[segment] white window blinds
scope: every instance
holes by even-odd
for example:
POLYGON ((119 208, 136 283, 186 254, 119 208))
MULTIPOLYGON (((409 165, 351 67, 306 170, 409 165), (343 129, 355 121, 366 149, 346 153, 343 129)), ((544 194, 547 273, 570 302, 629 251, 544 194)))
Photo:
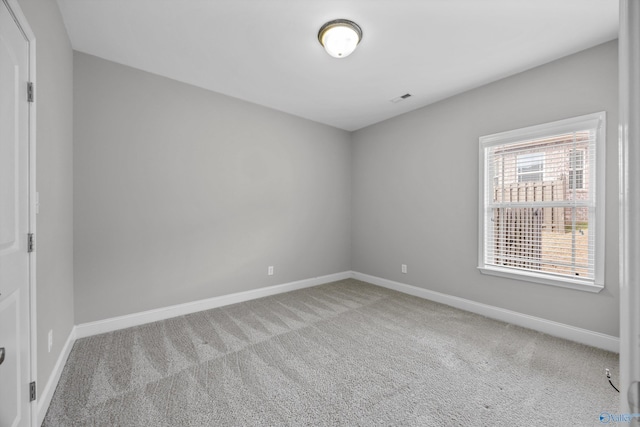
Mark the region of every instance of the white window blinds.
POLYGON ((603 210, 599 203, 603 189, 598 180, 603 171, 597 166, 604 164, 597 158, 605 155, 600 146, 604 144, 604 113, 580 117, 480 138, 481 152, 480 245, 479 268, 496 272, 519 274, 530 280, 551 284, 572 283, 569 287, 594 286, 602 288, 601 253, 603 210))

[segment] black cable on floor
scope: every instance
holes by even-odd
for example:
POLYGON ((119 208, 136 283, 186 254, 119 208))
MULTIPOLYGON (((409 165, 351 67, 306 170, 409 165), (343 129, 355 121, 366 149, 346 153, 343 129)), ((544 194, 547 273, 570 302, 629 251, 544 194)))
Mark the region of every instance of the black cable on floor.
POLYGON ((619 390, 615 387, 611 381, 610 379, 609 382, 614 389, 619 393, 619 390))
POLYGON ((619 391, 613 384, 611 380, 611 375, 609 369, 605 369, 606 373, 606 375, 611 386, 619 393, 619 391))

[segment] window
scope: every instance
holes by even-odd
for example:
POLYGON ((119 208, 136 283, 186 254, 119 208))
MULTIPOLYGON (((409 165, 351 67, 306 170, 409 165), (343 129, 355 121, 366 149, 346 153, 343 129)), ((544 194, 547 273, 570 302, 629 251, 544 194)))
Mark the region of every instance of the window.
POLYGON ((604 159, 605 113, 601 112, 541 125, 480 137, 479 269, 483 273, 595 292, 603 290, 604 256, 604 159))
POLYGON ((517 155, 517 166, 518 182, 543 181, 544 165, 544 152, 538 152, 534 151, 520 154, 517 155))
POLYGON ((583 179, 584 173, 584 160, 585 150, 575 149, 571 150, 570 159, 569 182, 569 189, 584 189, 584 183, 583 179))

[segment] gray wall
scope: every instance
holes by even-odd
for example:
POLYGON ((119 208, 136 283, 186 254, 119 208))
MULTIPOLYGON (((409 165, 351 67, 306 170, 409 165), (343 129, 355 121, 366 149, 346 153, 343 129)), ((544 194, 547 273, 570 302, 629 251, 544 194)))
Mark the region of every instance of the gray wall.
POLYGON ((74 324, 73 300, 73 125, 72 91, 73 87, 73 55, 69 40, 56 2, 49 0, 21 0, 19 3, 36 37, 36 69, 37 137, 36 186, 40 196, 40 212, 37 216, 37 342, 38 382, 43 388, 49 377, 74 324), (48 352, 47 334, 50 329, 54 331, 52 351, 48 352))
POLYGON ((348 270, 350 266, 350 170, 351 160, 349 133, 77 52, 74 57, 75 316, 76 324, 348 270), (275 275, 267 276, 267 266, 275 265, 275 275))
POLYGON ((619 293, 618 288, 618 210, 617 125, 618 121, 617 42, 613 41, 358 131, 353 134, 352 268, 356 271, 612 335, 618 336, 619 293), (606 208, 606 289, 596 294, 483 275, 477 270, 478 214, 478 140, 480 136, 590 113, 607 111, 606 208), (401 274, 401 263, 408 264, 408 274, 401 274))

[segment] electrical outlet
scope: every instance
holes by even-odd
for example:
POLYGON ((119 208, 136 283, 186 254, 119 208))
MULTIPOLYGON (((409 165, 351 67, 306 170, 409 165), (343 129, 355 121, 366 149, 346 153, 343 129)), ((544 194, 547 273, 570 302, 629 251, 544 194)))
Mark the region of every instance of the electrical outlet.
POLYGON ((402 264, 401 267, 401 272, 404 274, 408 273, 407 272, 407 266, 406 264, 402 264))
POLYGON ((268 269, 268 274, 269 276, 274 275, 274 268, 273 266, 269 266, 268 269))
POLYGON ((52 347, 53 343, 53 330, 50 330, 48 333, 48 352, 51 352, 52 347))

